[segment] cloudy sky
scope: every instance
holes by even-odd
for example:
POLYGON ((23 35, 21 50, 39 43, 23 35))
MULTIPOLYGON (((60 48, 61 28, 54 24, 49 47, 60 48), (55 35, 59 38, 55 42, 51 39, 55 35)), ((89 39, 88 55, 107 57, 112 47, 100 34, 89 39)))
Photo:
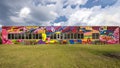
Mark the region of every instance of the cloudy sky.
POLYGON ((58 25, 63 26, 104 26, 102 25, 111 26, 120 26, 120 0, 0 0, 0 27, 3 26, 15 26, 13 25, 20 26, 28 26, 32 25, 39 26, 60 26, 58 25))

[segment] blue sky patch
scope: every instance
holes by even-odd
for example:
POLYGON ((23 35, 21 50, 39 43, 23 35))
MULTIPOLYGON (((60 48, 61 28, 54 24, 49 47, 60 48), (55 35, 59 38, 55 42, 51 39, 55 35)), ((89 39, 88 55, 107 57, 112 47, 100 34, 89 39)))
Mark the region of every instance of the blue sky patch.
POLYGON ((66 22, 68 19, 67 20, 66 16, 61 16, 57 18, 53 21, 56 23, 62 22, 66 22))
POLYGON ((86 4, 84 5, 80 5, 80 8, 91 8, 95 6, 101 6, 103 8, 107 7, 105 6, 110 6, 114 5, 117 1, 118 0, 88 0, 86 4))

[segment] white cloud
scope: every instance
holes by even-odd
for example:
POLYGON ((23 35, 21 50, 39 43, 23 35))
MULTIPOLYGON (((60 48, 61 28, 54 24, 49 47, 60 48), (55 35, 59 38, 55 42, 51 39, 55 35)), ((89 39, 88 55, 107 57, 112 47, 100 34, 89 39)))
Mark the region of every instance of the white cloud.
POLYGON ((95 11, 91 11, 93 12, 92 15, 92 17, 91 15, 87 22, 88 25, 95 25, 100 26, 98 25, 104 26, 102 25, 111 26, 120 26, 120 12, 119 14, 120 10, 119 11, 120 7, 120 6, 113 5, 115 6, 107 7, 104 9, 100 9, 95 11))
POLYGON ((96 26, 120 26, 120 12, 119 8, 120 10, 120 5, 118 6, 117 2, 115 5, 111 6, 109 6, 105 8, 104 9, 99 6, 97 6, 90 8, 85 8, 77 9, 77 11, 72 12, 74 13, 69 14, 68 21, 67 20, 68 25, 77 25, 75 26, 80 25, 82 25, 87 26, 85 25, 91 26, 95 25, 96 26))
POLYGON ((55 26, 61 26, 61 22, 57 23, 52 24, 55 26))
POLYGON ((13 22, 18 23, 23 23, 24 22, 25 23, 24 19, 20 17, 10 16, 10 18, 13 22))
POLYGON ((28 7, 24 7, 19 10, 19 12, 14 12, 18 15, 14 16, 9 16, 10 19, 15 23, 22 23, 20 22, 24 23, 23 22, 27 24, 29 23, 27 22, 31 22, 36 25, 36 24, 40 25, 38 24, 43 25, 47 25, 45 24, 50 25, 50 21, 54 20, 58 15, 54 10, 54 7, 50 6, 49 7, 47 6, 28 6, 30 7, 26 6, 28 7))
POLYGON ((68 0, 67 3, 70 4, 77 4, 81 5, 85 4, 88 0, 75 0, 77 1, 73 0, 68 0))
POLYGON ((57 17, 58 15, 56 12, 52 11, 50 11, 51 16, 53 16, 57 17))
POLYGON ((29 15, 31 11, 30 8, 26 7, 22 8, 19 12, 15 12, 17 13, 17 16, 11 16, 9 17, 13 22, 18 23, 24 23, 22 22, 26 23, 26 20, 24 19, 30 19, 30 15, 29 15))
POLYGON ((27 7, 25 7, 21 9, 19 15, 21 17, 27 17, 30 13, 31 12, 29 8, 27 7))
POLYGON ((84 21, 85 21, 89 18, 92 13, 92 11, 88 9, 81 9, 75 12, 76 13, 71 14, 69 19, 68 22, 69 24, 67 25, 74 25, 74 23, 80 22, 84 23, 84 21))

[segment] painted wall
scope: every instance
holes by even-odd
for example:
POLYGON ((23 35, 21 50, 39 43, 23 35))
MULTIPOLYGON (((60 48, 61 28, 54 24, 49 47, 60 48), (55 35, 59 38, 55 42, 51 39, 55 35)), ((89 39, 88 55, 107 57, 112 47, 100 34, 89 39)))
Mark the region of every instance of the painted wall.
POLYGON ((57 43, 62 44, 67 44, 65 43, 70 44, 90 44, 98 42, 105 42, 107 44, 119 44, 120 40, 119 35, 120 28, 117 26, 3 26, 2 29, 2 43, 5 44, 52 44, 56 43, 57 45, 57 43), (10 33, 36 33, 34 34, 39 33, 43 34, 42 35, 42 39, 35 39, 37 40, 33 39, 28 40, 24 39, 8 39, 8 34, 10 33), (56 33, 54 34, 67 33, 76 33, 76 32, 80 33, 84 33, 84 39, 68 39, 62 40, 52 39, 49 37, 50 35, 56 33), (99 39, 92 39, 92 33, 99 33, 100 35, 99 39))

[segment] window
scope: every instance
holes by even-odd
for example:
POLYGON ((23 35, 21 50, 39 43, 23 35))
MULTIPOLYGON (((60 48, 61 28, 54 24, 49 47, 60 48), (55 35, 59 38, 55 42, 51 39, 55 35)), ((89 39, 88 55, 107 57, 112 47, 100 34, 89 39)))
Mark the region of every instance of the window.
POLYGON ((59 39, 60 38, 60 34, 57 34, 57 38, 59 39))
POLYGON ((54 34, 51 34, 50 39, 54 39, 54 34))
POLYGON ((32 34, 29 34, 29 39, 32 39, 32 34))
POLYGON ((8 39, 12 39, 12 34, 8 34, 8 39))
POLYGON ((85 38, 84 37, 84 34, 81 34, 81 39, 85 38))
POLYGON ((21 34, 21 39, 24 39, 24 34, 21 34))
POLYGON ((57 35, 56 37, 57 34, 51 34, 50 39, 57 39, 57 35))
POLYGON ((78 39, 83 39, 84 38, 84 34, 78 34, 78 39))
POLYGON ((36 34, 36 38, 34 39, 39 39, 39 34, 36 34))
POLYGON ((99 39, 99 33, 93 33, 92 35, 92 39, 99 39))
POLYGON ((73 34, 74 35, 73 33, 69 34, 71 35, 71 39, 75 39, 74 38, 73 34))
POLYGON ((36 34, 33 34, 33 39, 37 38, 36 37, 36 34))
POLYGON ((67 34, 67 39, 70 39, 70 34, 67 34))
POLYGON ((29 39, 29 34, 25 34, 25 38, 28 39, 29 39))
POLYGON ((57 38, 55 33, 54 35, 54 39, 56 39, 57 38))
POLYGON ((18 34, 18 39, 22 39, 22 38, 21 34, 18 34))
POLYGON ((14 34, 14 39, 18 39, 18 34, 14 34))
POLYGON ((78 33, 75 33, 74 35, 74 39, 77 39, 78 35, 78 33))
POLYGON ((64 34, 61 33, 60 37, 62 38, 60 39, 64 39, 64 34))
POLYGON ((67 39, 67 34, 65 32, 64 36, 64 39, 67 39))
POLYGON ((37 39, 42 39, 42 34, 39 34, 39 38, 37 39))
POLYGON ((11 34, 11 39, 14 39, 14 34, 11 34))

